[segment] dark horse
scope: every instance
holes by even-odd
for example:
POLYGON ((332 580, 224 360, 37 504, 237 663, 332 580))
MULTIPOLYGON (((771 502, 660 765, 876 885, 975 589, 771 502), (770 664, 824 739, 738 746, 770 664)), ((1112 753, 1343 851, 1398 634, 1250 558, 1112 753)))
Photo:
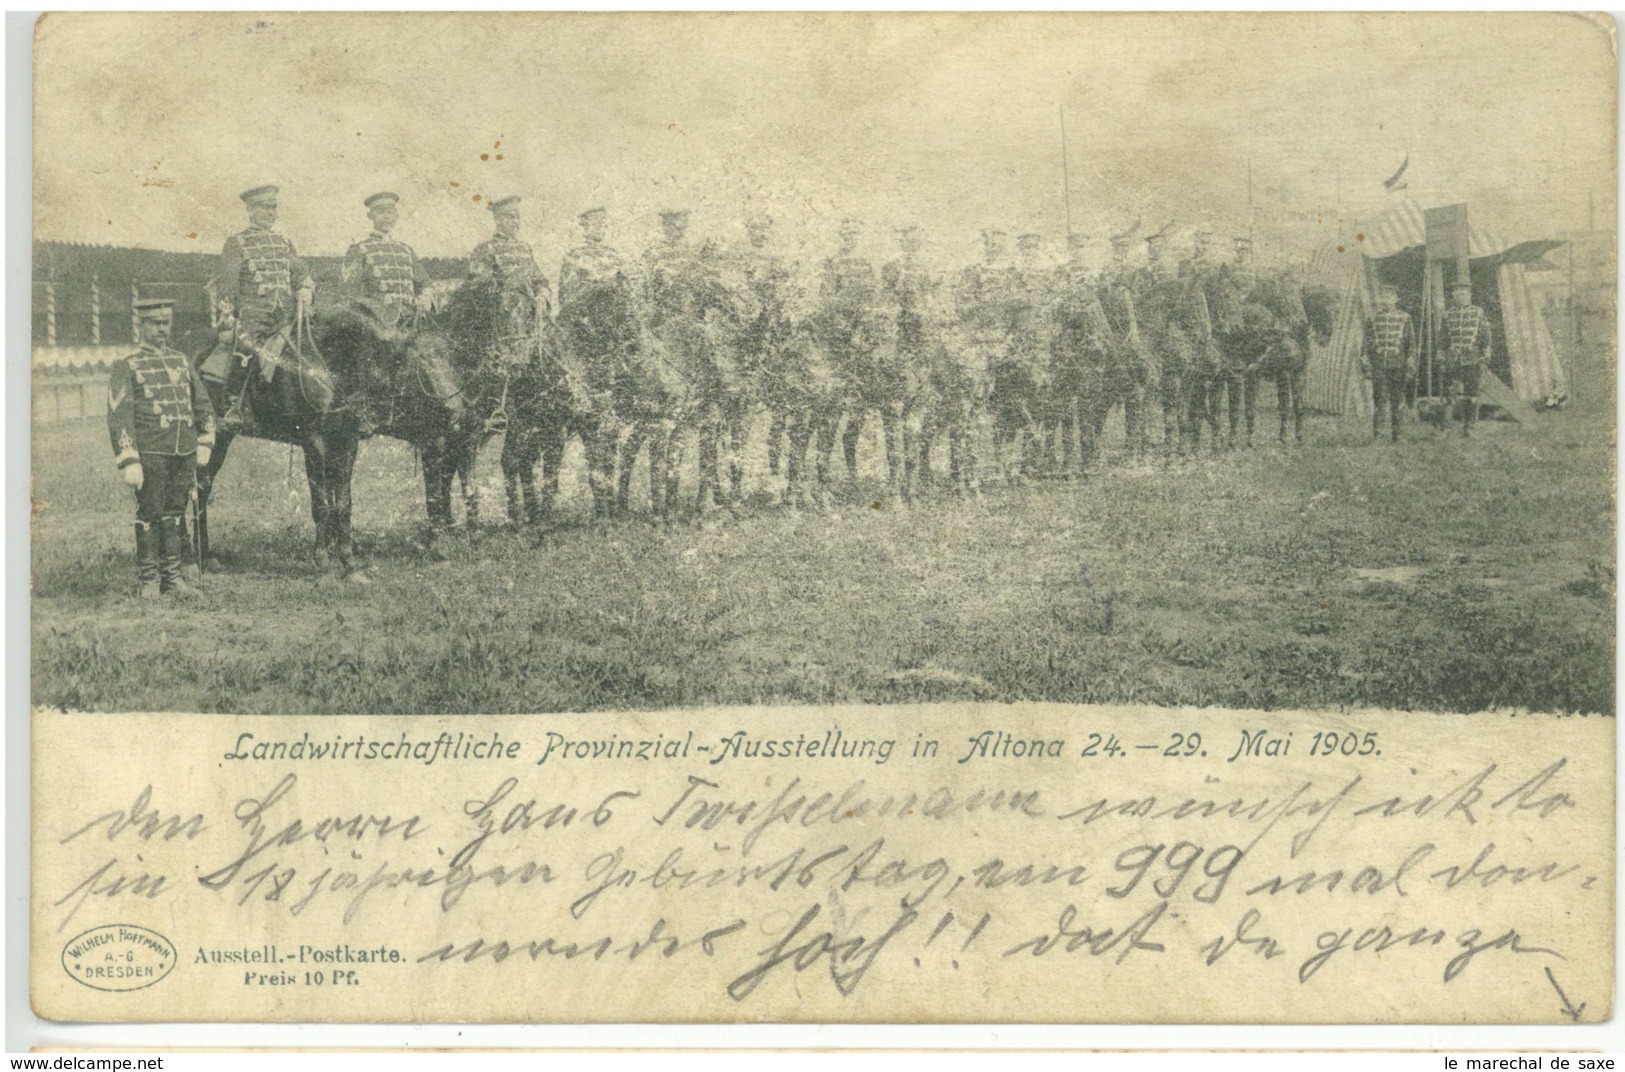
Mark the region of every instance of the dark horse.
MULTIPOLYGON (((336 563, 344 579, 364 583, 369 578, 356 563, 351 530, 352 484, 364 414, 378 433, 404 439, 424 450, 426 486, 429 478, 429 457, 447 457, 462 393, 444 336, 384 324, 368 306, 347 303, 330 307, 293 325, 281 353, 250 371, 246 388, 249 418, 241 431, 220 433, 208 465, 198 472, 196 540, 198 555, 206 567, 219 568, 210 548, 207 507, 214 483, 238 434, 301 447, 310 489, 318 566, 336 563)), ((225 410, 224 385, 208 379, 211 400, 217 413, 225 410)), ((202 363, 216 343, 212 336, 203 345, 191 347, 195 364, 202 363)))
POLYGON ((431 519, 449 521, 449 491, 452 472, 461 475, 468 523, 477 521, 477 500, 468 477, 479 449, 499 428, 505 432, 501 461, 510 522, 537 524, 549 515, 559 492, 560 469, 569 436, 579 435, 592 446, 589 425, 591 410, 586 374, 564 344, 561 331, 528 296, 505 292, 497 280, 486 278, 467 281, 446 298, 438 319, 447 331, 451 363, 464 390, 463 428, 448 439, 448 465, 438 474, 431 519), (539 493, 535 474, 538 461, 543 467, 543 482, 539 493))

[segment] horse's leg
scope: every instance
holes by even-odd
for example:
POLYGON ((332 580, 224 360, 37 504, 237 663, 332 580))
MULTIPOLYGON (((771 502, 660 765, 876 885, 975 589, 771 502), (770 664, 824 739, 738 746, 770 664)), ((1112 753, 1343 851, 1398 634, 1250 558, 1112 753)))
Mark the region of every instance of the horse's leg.
POLYGON ((783 459, 786 478, 785 503, 799 507, 808 505, 807 470, 807 452, 813 429, 810 414, 802 411, 780 417, 780 424, 787 438, 783 459))
POLYGON ((1291 393, 1290 374, 1284 370, 1276 374, 1275 381, 1277 394, 1278 422, 1279 427, 1278 440, 1282 445, 1286 443, 1290 417, 1291 393))
POLYGON ((1256 416, 1256 397, 1259 385, 1259 377, 1256 371, 1248 371, 1241 374, 1239 382, 1241 390, 1246 442, 1247 447, 1252 447, 1256 416))
POLYGON ((857 458, 858 444, 867 411, 861 402, 855 402, 847 413, 847 422, 841 438, 843 454, 849 480, 856 481, 858 475, 857 468, 857 458))
POLYGON ((751 408, 745 401, 737 400, 731 405, 728 426, 729 437, 728 444, 729 457, 728 463, 731 485, 728 496, 730 503, 739 503, 743 498, 745 478, 744 459, 748 443, 751 408))
POLYGON ((204 572, 218 572, 223 568, 219 560, 213 556, 210 540, 208 522, 208 506, 213 486, 235 436, 230 433, 220 433, 208 465, 197 472, 197 511, 195 536, 198 562, 204 572))
POLYGON ((331 499, 327 474, 327 444, 320 435, 309 436, 304 445, 305 466, 311 497, 312 517, 316 537, 314 557, 318 569, 325 568, 329 561, 332 546, 331 499))
MULTIPOLYGON (((665 507, 668 514, 677 510, 680 499, 681 471, 685 448, 686 426, 689 422, 682 419, 672 419, 664 421, 657 435, 664 444, 662 466, 665 490, 665 507)), ((702 472, 701 480, 705 479, 702 472)))
POLYGON ((902 415, 895 410, 889 402, 881 405, 881 439, 886 445, 886 482, 887 492, 902 492, 903 470, 902 415))
MULTIPOLYGON (((543 470, 541 491, 539 497, 534 479, 527 484, 526 491, 527 517, 532 525, 552 516, 560 493, 562 464, 568 441, 568 430, 565 420, 561 417, 550 421, 539 447, 543 470)), ((595 504, 604 491, 602 482, 594 483, 589 473, 589 482, 594 492, 595 504)), ((584 437, 584 444, 591 449, 590 437, 584 437)), ((589 469, 592 460, 589 456, 589 469)))
POLYGON ((465 526, 471 533, 478 527, 480 491, 474 479, 474 470, 480 445, 479 433, 468 433, 458 437, 452 459, 465 509, 465 526))
POLYGON ((813 418, 816 441, 815 469, 817 482, 821 487, 826 487, 831 483, 832 477, 830 470, 832 466, 837 436, 838 411, 832 407, 827 411, 817 413, 813 418))
POLYGON ((618 457, 617 508, 621 514, 629 513, 629 496, 634 467, 639 454, 647 440, 649 444, 650 462, 649 477, 651 509, 658 517, 663 496, 663 482, 657 478, 656 445, 647 430, 644 422, 639 421, 632 424, 625 442, 618 445, 614 442, 613 433, 602 429, 604 454, 606 459, 606 478, 614 474, 607 472, 607 459, 618 457))
POLYGON ((424 446, 421 452, 427 520, 426 540, 427 548, 433 557, 443 557, 440 541, 442 534, 453 524, 450 504, 452 469, 446 445, 441 442, 424 446))
POLYGON ((327 475, 332 496, 332 511, 330 519, 332 530, 331 540, 343 578, 349 582, 368 583, 367 575, 356 565, 352 531, 353 479, 360 441, 353 435, 346 435, 332 442, 329 454, 327 475))
POLYGON ((776 411, 772 415, 768 435, 768 467, 771 475, 778 475, 780 471, 781 441, 785 438, 787 430, 787 418, 782 412, 776 411))
POLYGON ((503 448, 500 455, 500 464, 503 474, 508 516, 511 523, 517 526, 524 520, 522 512, 527 489, 532 486, 534 474, 526 470, 533 469, 534 461, 529 457, 533 434, 527 420, 510 420, 505 430, 503 448))
POLYGON ((1305 367, 1300 364, 1290 373, 1291 385, 1291 403, 1294 431, 1295 443, 1301 446, 1303 442, 1302 404, 1305 379, 1305 367))

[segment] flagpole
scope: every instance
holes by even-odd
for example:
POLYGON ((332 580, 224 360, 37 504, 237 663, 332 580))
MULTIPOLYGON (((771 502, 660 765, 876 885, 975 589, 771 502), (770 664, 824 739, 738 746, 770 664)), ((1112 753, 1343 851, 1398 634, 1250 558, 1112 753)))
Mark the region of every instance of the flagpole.
POLYGON ((1072 233, 1072 220, 1070 210, 1070 189, 1064 104, 1058 104, 1061 138, 1061 159, 1063 171, 1063 198, 1065 210, 1066 231, 1069 247, 1072 233))
POLYGON ((1248 208, 1248 238, 1251 243, 1254 237, 1254 225, 1255 213, 1253 195, 1253 180, 1250 156, 1247 160, 1247 186, 1248 208))

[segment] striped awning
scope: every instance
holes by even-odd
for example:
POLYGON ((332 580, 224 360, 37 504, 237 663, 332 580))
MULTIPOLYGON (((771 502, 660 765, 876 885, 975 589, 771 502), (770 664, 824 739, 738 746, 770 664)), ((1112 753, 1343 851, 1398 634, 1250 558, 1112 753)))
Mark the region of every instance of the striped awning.
MULTIPOLYGON (((1364 222, 1358 226, 1352 242, 1346 240, 1341 244, 1347 249, 1357 249, 1367 257, 1382 259, 1426 244, 1426 228, 1424 210, 1413 200, 1407 199, 1374 220, 1364 222)), ((1469 256, 1474 259, 1500 256, 1522 248, 1507 241, 1497 232, 1473 222, 1470 213, 1468 222, 1469 256)))

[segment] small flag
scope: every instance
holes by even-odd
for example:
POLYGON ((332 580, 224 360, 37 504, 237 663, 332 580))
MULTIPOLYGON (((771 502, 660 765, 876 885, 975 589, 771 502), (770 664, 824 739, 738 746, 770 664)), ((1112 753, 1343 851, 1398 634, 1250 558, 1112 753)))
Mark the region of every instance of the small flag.
POLYGON ((1407 188, 1407 184, 1404 180, 1404 176, 1408 167, 1408 152, 1402 163, 1394 174, 1383 183, 1388 192, 1396 192, 1407 188))

